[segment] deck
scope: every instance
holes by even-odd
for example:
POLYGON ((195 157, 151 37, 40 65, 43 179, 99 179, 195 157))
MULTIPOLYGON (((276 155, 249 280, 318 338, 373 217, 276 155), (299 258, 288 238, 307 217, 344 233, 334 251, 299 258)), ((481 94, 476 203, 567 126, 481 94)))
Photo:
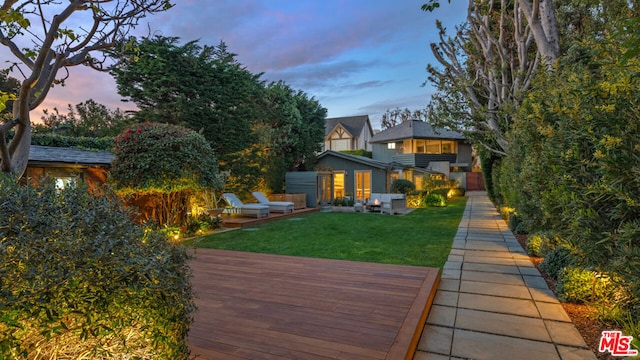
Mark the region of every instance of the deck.
POLYGON ((304 208, 295 210, 291 213, 279 213, 271 212, 267 217, 259 218, 235 214, 226 214, 220 215, 220 219, 222 222, 224 228, 239 228, 250 227, 269 222, 289 218, 320 211, 320 208, 304 208))
POLYGON ((191 264, 194 273, 193 282, 198 308, 189 336, 190 350, 201 359, 310 359, 412 359, 439 281, 439 269, 430 268, 295 257, 206 249, 197 249, 195 258, 191 264))

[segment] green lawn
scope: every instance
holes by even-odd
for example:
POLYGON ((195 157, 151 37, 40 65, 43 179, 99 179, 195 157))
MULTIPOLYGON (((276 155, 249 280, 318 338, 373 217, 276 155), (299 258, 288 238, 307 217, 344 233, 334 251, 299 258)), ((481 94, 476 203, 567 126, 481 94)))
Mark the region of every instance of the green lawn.
POLYGON ((384 263, 437 267, 441 268, 446 260, 466 203, 466 197, 452 200, 446 208, 436 208, 418 209, 405 216, 393 216, 370 213, 351 213, 337 212, 317 213, 268 223, 252 228, 208 235, 191 240, 188 244, 197 247, 256 252, 274 254, 384 263))

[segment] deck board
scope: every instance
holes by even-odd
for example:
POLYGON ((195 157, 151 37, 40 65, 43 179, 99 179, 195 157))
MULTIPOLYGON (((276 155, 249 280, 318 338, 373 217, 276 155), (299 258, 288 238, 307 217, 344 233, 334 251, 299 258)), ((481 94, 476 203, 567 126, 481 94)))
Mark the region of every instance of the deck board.
POLYGON ((193 282, 198 310, 188 338, 192 353, 202 359, 311 359, 411 359, 439 281, 438 269, 422 267, 380 264, 272 255, 208 249, 197 249, 195 259, 190 263, 194 273, 193 282))

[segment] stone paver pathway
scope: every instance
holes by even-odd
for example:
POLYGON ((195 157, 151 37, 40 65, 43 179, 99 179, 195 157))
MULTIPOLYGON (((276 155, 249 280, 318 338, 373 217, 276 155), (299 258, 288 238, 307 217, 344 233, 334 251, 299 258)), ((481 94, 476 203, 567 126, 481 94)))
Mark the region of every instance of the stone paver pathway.
POLYGON ((469 192, 467 205, 447 262, 444 267, 439 287, 413 360, 462 359, 542 359, 583 360, 596 359, 562 307, 484 192, 469 192))

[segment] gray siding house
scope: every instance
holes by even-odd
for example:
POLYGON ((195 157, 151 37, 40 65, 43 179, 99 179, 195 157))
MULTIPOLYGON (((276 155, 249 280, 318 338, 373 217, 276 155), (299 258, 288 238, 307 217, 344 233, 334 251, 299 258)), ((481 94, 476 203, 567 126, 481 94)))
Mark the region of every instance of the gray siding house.
POLYGON ((466 142, 464 135, 457 132, 441 129, 435 129, 428 123, 421 121, 406 121, 392 128, 387 129, 374 135, 371 141, 372 145, 373 159, 384 162, 397 163, 407 166, 429 169, 443 173, 448 176, 450 171, 471 171, 472 161, 472 146, 466 142))
POLYGON ((378 161, 366 157, 347 154, 330 150, 327 150, 318 156, 317 166, 320 170, 329 172, 333 174, 333 186, 332 193, 334 199, 348 196, 352 197, 356 200, 364 201, 369 198, 371 193, 383 193, 388 192, 393 174, 395 170, 394 165, 378 161))
MULTIPOLYGON (((471 172, 472 162, 472 148, 463 135, 459 133, 442 129, 433 129, 430 124, 420 121, 408 121, 386 130, 379 132, 372 136, 367 144, 371 146, 372 158, 347 154, 339 151, 354 149, 355 138, 349 136, 362 131, 350 127, 350 121, 359 124, 364 123, 369 124, 369 116, 327 119, 325 151, 318 155, 316 169, 324 174, 331 174, 330 188, 326 185, 323 192, 325 198, 329 193, 332 200, 348 196, 352 197, 357 201, 367 201, 372 193, 389 193, 392 182, 396 179, 406 179, 413 182, 417 189, 421 189, 425 180, 438 179, 454 179, 466 187, 466 172, 471 172)), ((291 188, 296 189, 296 184, 287 179, 287 192, 291 188)))

